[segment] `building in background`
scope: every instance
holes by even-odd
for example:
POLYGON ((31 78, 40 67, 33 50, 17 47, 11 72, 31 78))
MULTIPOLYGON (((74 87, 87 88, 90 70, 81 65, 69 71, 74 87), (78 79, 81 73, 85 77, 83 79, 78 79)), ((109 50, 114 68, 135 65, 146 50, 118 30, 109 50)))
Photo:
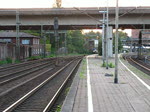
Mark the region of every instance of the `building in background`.
MULTIPOLYGON (((131 37, 134 38, 139 38, 139 32, 143 29, 132 29, 132 32, 131 37)), ((150 38, 150 34, 142 34, 142 38, 150 38)), ((150 32, 150 30, 142 30, 145 32, 150 32)))
MULTIPOLYGON (((25 45, 39 45, 40 38, 38 36, 34 36, 26 33, 20 32, 19 35, 20 40, 20 44, 25 45)), ((16 32, 0 32, 0 43, 12 43, 16 44, 16 32)))
MULTIPOLYGON (((30 57, 36 55, 41 55, 44 47, 42 46, 44 45, 40 45, 40 38, 37 36, 32 35, 25 33, 21 32, 19 33, 20 43, 20 59, 24 59, 28 57, 30 57)), ((13 58, 13 59, 15 58, 16 50, 16 32, 0 32, 0 60, 8 58, 13 58)))

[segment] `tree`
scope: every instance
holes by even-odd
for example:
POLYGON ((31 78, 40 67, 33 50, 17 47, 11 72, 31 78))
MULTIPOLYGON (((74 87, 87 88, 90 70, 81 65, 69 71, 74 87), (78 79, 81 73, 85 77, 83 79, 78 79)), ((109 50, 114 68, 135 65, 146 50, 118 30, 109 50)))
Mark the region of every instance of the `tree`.
MULTIPOLYGON (((118 52, 120 53, 123 48, 122 40, 127 38, 127 33, 125 33, 121 31, 119 31, 118 45, 118 52)), ((115 53, 115 33, 113 33, 113 53, 115 53)))
POLYGON ((73 31, 68 31, 67 34, 67 44, 68 52, 71 53, 78 53, 82 54, 87 52, 87 51, 84 46, 85 40, 84 41, 84 36, 80 30, 75 30, 73 31))
POLYGON ((101 35, 101 33, 99 32, 95 32, 91 31, 89 32, 84 34, 84 37, 87 39, 100 39, 101 35))

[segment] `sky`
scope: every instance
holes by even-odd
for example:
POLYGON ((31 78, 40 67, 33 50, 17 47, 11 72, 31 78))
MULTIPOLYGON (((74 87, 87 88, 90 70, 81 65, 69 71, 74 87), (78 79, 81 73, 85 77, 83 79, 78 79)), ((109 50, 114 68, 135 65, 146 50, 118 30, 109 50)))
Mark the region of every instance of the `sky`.
MULTIPOLYGON (((0 0, 1 2, 0 4, 0 8, 51 8, 53 3, 54 3, 54 0, 0 0)), ((109 6, 115 6, 116 2, 116 0, 66 0, 62 0, 62 7, 96 7, 107 6, 107 1, 108 1, 109 6)), ((134 6, 136 7, 141 6, 150 6, 150 0, 119 0, 119 6, 134 6)))

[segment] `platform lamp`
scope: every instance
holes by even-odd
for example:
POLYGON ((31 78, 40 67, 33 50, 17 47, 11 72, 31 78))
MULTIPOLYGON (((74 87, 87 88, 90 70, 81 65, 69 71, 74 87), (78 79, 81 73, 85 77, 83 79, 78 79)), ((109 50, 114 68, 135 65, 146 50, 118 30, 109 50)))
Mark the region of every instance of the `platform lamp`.
POLYGON ((115 72, 114 83, 118 83, 118 21, 119 17, 118 16, 119 11, 118 4, 118 0, 116 0, 116 11, 115 24, 115 30, 116 28, 115 37, 115 72))

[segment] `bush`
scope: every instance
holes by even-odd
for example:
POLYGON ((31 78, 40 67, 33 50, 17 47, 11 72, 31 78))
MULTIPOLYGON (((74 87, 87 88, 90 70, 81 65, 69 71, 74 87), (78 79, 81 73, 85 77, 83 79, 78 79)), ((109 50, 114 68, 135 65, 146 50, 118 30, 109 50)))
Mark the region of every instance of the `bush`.
POLYGON ((20 61, 19 60, 15 60, 15 63, 20 63, 20 61))
POLYGON ((111 68, 114 68, 115 66, 112 62, 107 65, 111 68))
POLYGON ((6 58, 7 63, 12 63, 12 59, 10 58, 6 58))
POLYGON ((1 62, 0 60, 0 65, 7 64, 7 61, 6 60, 2 60, 1 62))

